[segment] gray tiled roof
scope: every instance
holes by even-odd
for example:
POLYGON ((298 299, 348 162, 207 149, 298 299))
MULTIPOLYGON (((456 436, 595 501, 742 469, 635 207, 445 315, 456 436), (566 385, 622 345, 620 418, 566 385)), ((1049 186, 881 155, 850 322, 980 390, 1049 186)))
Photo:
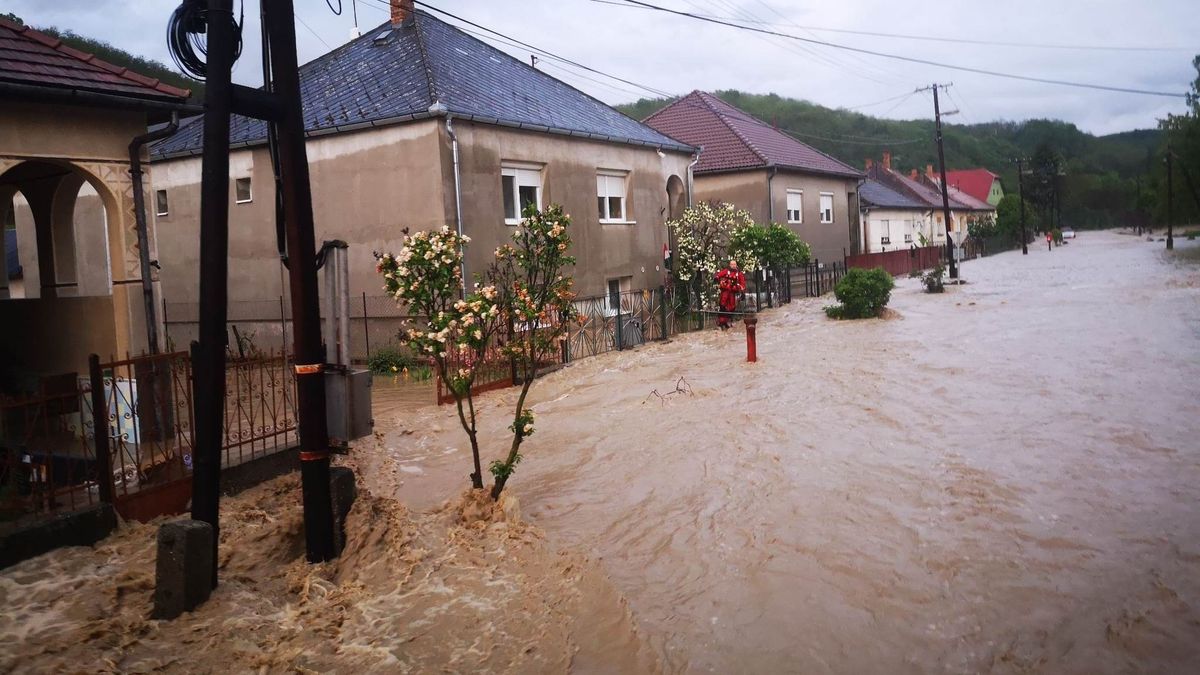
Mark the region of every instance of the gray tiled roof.
POLYGON ((928 210, 931 206, 890 188, 877 180, 873 179, 868 179, 861 185, 859 193, 861 199, 865 206, 891 208, 928 210))
MULTIPOLYGON (((690 152, 692 149, 635 120, 580 91, 420 10, 413 19, 396 28, 388 22, 300 68, 302 106, 307 134, 315 135, 428 117, 430 104, 440 100, 454 116, 488 123, 690 152)), ((177 134, 152 146, 154 157, 193 154, 201 149, 202 124, 185 124, 177 134)), ((258 144, 265 141, 265 123, 234 115, 229 139, 232 145, 258 144)))

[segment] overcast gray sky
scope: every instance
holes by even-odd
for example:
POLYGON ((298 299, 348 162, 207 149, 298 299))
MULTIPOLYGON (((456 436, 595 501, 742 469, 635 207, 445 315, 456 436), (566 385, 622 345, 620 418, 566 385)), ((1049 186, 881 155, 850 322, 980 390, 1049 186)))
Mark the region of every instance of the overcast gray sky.
MULTIPOLYGON (((1011 80, 903 62, 762 35, 622 5, 618 0, 432 0, 430 4, 535 46, 649 88, 680 94, 696 89, 736 89, 805 99, 831 107, 854 107, 892 99, 857 109, 869 114, 906 119, 932 115, 928 96, 906 94, 931 82, 954 82, 948 107, 961 109, 958 123, 1047 117, 1068 120, 1095 134, 1155 126, 1156 119, 1184 109, 1183 99, 1098 91, 1011 80)), ((1200 3, 1196 0, 1097 1, 1061 0, 966 1, 953 3, 874 0, 646 0, 650 3, 693 13, 724 17, 801 37, 957 65, 1038 77, 1184 94, 1195 75, 1190 59, 1200 51, 1200 3), (1170 48, 1159 51, 1060 49, 941 42, 930 38, 1063 46, 1170 48), (920 39, 840 33, 845 30, 912 35, 920 39)), ((54 26, 104 40, 139 55, 170 63, 164 36, 167 17, 178 3, 173 0, 5 0, 3 6, 34 26, 54 26)), ((348 40, 353 26, 351 0, 342 0, 343 14, 335 17, 324 0, 296 0, 300 61, 310 60, 348 40)), ((545 60, 538 67, 612 104, 652 95, 647 91, 545 60)), ((258 2, 246 0, 246 48, 234 77, 241 83, 258 85, 258 2)), ((387 21, 387 0, 356 0, 359 25, 365 29, 387 21)), ((530 50, 493 43, 524 60, 530 50)))

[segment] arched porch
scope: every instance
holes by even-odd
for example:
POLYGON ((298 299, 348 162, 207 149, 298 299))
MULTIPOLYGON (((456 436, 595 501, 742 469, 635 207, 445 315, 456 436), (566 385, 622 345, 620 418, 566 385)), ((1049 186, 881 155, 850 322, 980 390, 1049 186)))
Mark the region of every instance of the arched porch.
POLYGON ((42 378, 74 372, 85 373, 88 354, 119 355, 143 351, 146 339, 131 184, 127 162, 102 161, 88 162, 57 158, 0 156, 0 222, 11 228, 0 243, 0 248, 16 243, 17 256, 0 255, 0 325, 11 327, 0 334, 0 393, 22 393, 36 391, 42 378), (7 260, 19 260, 21 275, 10 280, 7 260))

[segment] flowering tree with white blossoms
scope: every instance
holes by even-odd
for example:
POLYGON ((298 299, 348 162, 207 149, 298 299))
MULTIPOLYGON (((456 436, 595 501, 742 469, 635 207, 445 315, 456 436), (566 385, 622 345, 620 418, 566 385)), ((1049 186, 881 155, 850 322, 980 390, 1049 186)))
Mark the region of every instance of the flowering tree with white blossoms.
POLYGON ((429 357, 454 398, 460 422, 471 443, 474 467, 471 479, 473 489, 484 488, 473 388, 477 373, 489 355, 489 346, 500 346, 500 352, 510 360, 522 384, 510 430, 513 435, 508 454, 488 467, 496 479, 490 494, 497 499, 521 458, 520 444, 534 432, 533 412, 524 405, 538 366, 545 364, 557 349, 573 310, 570 278, 561 273, 575 261, 569 254, 568 217, 554 204, 541 212, 530 206, 513 235, 513 244, 499 247, 486 276, 486 285, 481 281, 463 298, 461 268, 464 247, 471 240, 444 227, 438 232, 420 232, 407 236, 399 255, 379 254, 377 270, 384 278, 386 290, 421 318, 400 334, 413 351, 429 357))
POLYGON ((715 275, 731 254, 745 269, 756 269, 759 263, 750 252, 743 250, 730 253, 730 242, 736 233, 742 229, 756 227, 749 211, 738 209, 730 203, 702 202, 684 210, 680 218, 667 222, 675 245, 673 272, 674 280, 700 302, 699 306, 711 306, 716 298, 715 275))

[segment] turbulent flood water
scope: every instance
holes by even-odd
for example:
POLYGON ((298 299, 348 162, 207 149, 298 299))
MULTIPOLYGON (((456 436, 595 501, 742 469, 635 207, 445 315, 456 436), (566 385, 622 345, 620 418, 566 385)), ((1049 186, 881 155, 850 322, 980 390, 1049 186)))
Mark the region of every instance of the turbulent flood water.
MULTIPOLYGON (((511 508, 487 514, 463 497, 470 456, 450 407, 377 412, 377 438, 356 448, 351 458, 368 493, 350 517, 350 553, 337 563, 312 568, 302 564, 295 479, 281 479, 227 503, 223 586, 205 607, 173 624, 147 621, 153 574, 152 527, 131 526, 95 549, 60 551, 0 573, 0 671, 109 667, 114 670, 382 671, 880 673, 969 672, 1194 672, 1200 653, 1200 248, 1165 257, 1160 243, 1108 233, 1086 233, 1066 247, 969 261, 961 272, 969 284, 926 296, 912 280, 900 280, 888 319, 830 322, 820 311, 827 299, 802 301, 762 315, 756 364, 746 364, 742 335, 712 332, 578 362, 537 382, 531 394, 538 424, 510 486, 511 508), (201 669, 180 654, 201 653, 201 669)), ((496 392, 483 399, 484 433, 503 430, 514 393, 496 392)))
MULTIPOLYGON (((762 672, 1189 672, 1200 660, 1200 264, 1165 260, 1161 244, 1108 233, 1086 234, 1063 248, 1003 254, 963 265, 968 284, 927 296, 906 278, 894 294, 891 320, 828 322, 815 299, 770 313, 759 323, 758 364, 745 364, 742 336, 710 333, 576 364, 534 386, 538 425, 513 484, 529 518, 561 545, 589 552, 630 603, 636 621, 669 671, 762 672), (693 392, 660 399, 683 376, 693 392)), ((448 410, 396 421, 414 434, 391 433, 374 481, 415 504, 462 480, 468 460, 448 410), (432 416, 445 432, 428 433, 432 416)))

